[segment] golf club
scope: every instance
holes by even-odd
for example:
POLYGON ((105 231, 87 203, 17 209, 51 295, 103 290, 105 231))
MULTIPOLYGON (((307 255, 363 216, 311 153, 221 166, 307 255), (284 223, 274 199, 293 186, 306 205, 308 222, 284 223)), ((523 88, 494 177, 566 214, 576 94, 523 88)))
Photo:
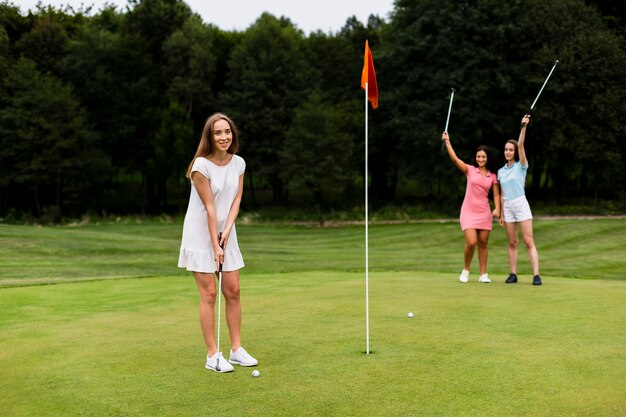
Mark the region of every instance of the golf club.
POLYGON ((550 72, 544 82, 535 99, 531 105, 530 108, 529 112, 526 114, 530 114, 534 107, 541 94, 549 79, 556 67, 559 62, 560 61, 556 60, 550 72))
MULTIPOLYGON (((221 323, 221 296, 222 274, 222 262, 220 262, 218 272, 218 290, 217 294, 218 300, 218 315, 217 322, 218 326, 217 333, 217 350, 218 354, 216 366, 216 370, 219 372, 221 371, 220 362, 219 364, 220 358, 220 345, 221 323)), ((218 233, 218 239, 221 248, 222 246, 221 241, 222 233, 218 233)))
MULTIPOLYGON (((443 131, 447 132, 448 130, 449 121, 452 107, 455 90, 454 88, 451 88, 451 94, 450 99, 448 112, 446 121, 445 130, 443 131)), ((442 151, 443 152, 444 151, 445 143, 442 142, 441 152, 442 151)))

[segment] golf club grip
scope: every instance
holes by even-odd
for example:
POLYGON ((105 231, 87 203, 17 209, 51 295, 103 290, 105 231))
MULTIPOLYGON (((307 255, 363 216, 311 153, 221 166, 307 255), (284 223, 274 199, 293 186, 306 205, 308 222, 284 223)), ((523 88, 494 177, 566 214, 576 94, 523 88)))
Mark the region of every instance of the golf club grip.
MULTIPOLYGON (((223 248, 223 246, 221 242, 222 236, 222 232, 219 232, 218 235, 218 241, 220 248, 224 249, 223 248)), ((219 273, 221 273, 222 272, 222 268, 223 262, 220 262, 219 265, 219 273)))

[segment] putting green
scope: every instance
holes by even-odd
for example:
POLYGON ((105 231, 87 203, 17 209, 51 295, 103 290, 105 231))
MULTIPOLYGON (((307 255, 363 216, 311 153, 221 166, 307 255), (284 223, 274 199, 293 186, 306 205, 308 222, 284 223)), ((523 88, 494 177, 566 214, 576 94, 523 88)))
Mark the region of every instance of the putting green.
POLYGON ((0 330, 2 335, 0 405, 5 415, 141 416, 154 415, 181 416, 231 415, 279 416, 298 415, 473 415, 505 416, 564 415, 615 416, 625 411, 624 348, 626 337, 624 329, 626 283, 619 281, 593 281, 552 277, 544 286, 458 283, 454 274, 398 272, 375 272, 370 274, 371 355, 365 356, 364 274, 337 272, 298 272, 294 273, 241 275, 244 312, 244 345, 260 362, 261 377, 253 379, 250 368, 236 367, 234 374, 217 374, 204 369, 204 350, 197 317, 197 293, 190 275, 139 279, 111 280, 32 287, 6 288, 0 291, 0 330), (410 310, 416 317, 406 318, 410 310))

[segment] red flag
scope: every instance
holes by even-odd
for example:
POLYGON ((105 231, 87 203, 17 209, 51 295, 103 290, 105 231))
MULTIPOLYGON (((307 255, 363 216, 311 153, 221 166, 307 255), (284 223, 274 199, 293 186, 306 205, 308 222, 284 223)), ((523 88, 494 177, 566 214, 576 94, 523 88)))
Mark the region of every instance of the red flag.
POLYGON ((364 64, 362 72, 361 87, 364 91, 366 88, 366 82, 368 85, 368 100, 371 104, 373 109, 376 109, 378 106, 378 89, 376 77, 371 51, 370 51, 368 42, 366 39, 364 59, 364 64))

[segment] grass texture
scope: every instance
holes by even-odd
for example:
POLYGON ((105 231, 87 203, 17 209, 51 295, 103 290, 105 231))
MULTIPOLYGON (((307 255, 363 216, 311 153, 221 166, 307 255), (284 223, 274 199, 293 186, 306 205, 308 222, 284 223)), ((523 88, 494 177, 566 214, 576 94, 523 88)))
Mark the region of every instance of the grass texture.
MULTIPOLYGON (((115 278, 133 278, 178 275, 189 275, 176 267, 182 227, 176 223, 112 224, 77 227, 48 227, 0 225, 0 287, 115 278)), ((363 272, 365 264, 364 226, 350 226, 329 228, 264 225, 238 225, 238 234, 247 267, 243 274, 300 272, 307 271, 336 271, 363 272)), ((603 219, 599 220, 540 220, 535 222, 535 239, 539 252, 542 275, 594 279, 626 279, 626 219, 603 219)), ((456 272, 462 269, 463 236, 457 221, 436 223, 370 225, 369 238, 370 271, 405 271, 456 272)), ((509 275, 505 230, 495 224, 490 240, 489 271, 492 278, 509 275)), ((522 279, 531 273, 526 251, 520 236, 518 271, 522 279)), ((471 271, 477 275, 478 263, 476 256, 471 271)))
POLYGON ((365 355, 365 296, 362 231, 359 227, 325 228, 253 226, 239 227, 240 242, 248 265, 242 272, 243 327, 244 345, 259 361, 260 378, 251 377, 252 368, 237 367, 233 374, 220 375, 204 369, 204 348, 197 317, 197 291, 189 273, 175 270, 180 224, 109 225, 57 228, 0 226, 0 366, 0 409, 5 416, 314 416, 625 416, 626 283, 623 277, 626 227, 623 220, 538 221, 535 230, 545 284, 541 287, 531 287, 526 257, 520 256, 520 284, 505 285, 506 245, 503 230, 494 230, 490 260, 493 284, 477 284, 475 272, 469 285, 457 282, 463 239, 456 223, 371 226, 370 230, 370 285, 371 355, 365 355))

